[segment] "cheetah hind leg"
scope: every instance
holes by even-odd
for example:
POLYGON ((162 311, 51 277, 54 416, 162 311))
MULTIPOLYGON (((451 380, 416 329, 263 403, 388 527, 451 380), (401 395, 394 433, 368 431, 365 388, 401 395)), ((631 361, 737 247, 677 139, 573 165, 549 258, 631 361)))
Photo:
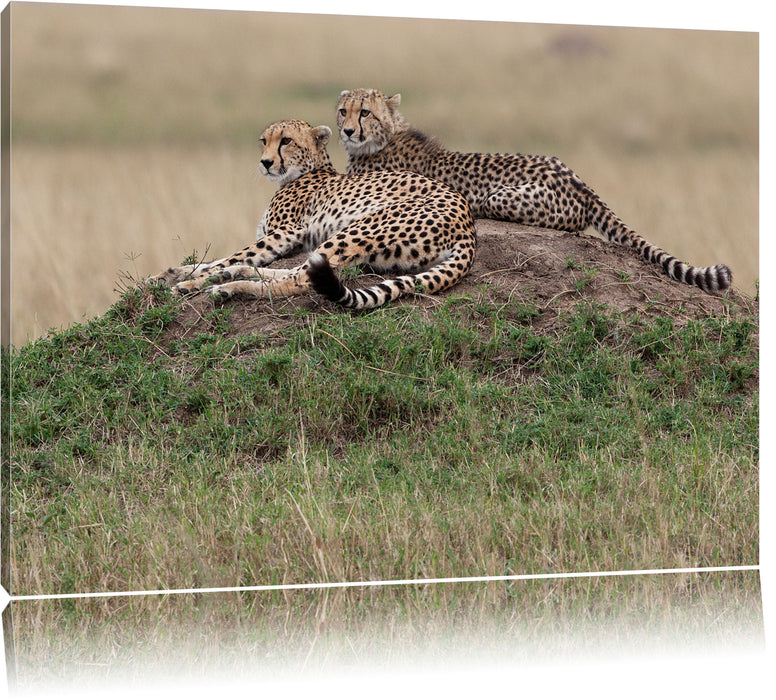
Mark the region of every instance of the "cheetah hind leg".
POLYGON ((505 186, 496 188, 490 191, 481 206, 477 207, 476 216, 535 226, 540 226, 562 231, 577 232, 584 230, 587 226, 585 219, 585 210, 581 202, 572 202, 568 208, 564 209, 553 203, 558 201, 557 194, 546 188, 532 182, 521 186, 505 186))
POLYGON ((487 194, 477 205, 471 204, 476 216, 480 217, 524 223, 531 210, 531 197, 530 184, 525 186, 509 187, 505 186, 492 189, 487 194))
POLYGON ((212 275, 213 268, 222 268, 229 259, 224 258, 206 263, 202 262, 184 265, 177 267, 171 267, 160 273, 146 279, 146 283, 159 283, 173 287, 182 282, 202 278, 206 279, 212 275))
POLYGON ((208 264, 189 264, 178 267, 171 267, 164 271, 145 280, 147 284, 163 284, 167 286, 172 286, 183 281, 195 278, 205 274, 209 266, 208 264))
MULTIPOLYGON (((269 279, 253 280, 249 279, 233 281, 215 285, 208 290, 215 299, 225 300, 235 297, 258 298, 277 298, 302 294, 310 290, 312 285, 310 274, 322 268, 339 284, 339 280, 333 270, 363 262, 366 257, 362 244, 347 246, 351 241, 348 233, 341 232, 310 255, 308 261, 298 267, 287 270, 272 270, 271 273, 286 273, 269 279), (332 243, 330 248, 325 246, 332 243)), ((352 308, 370 308, 381 304, 402 294, 413 290, 414 276, 410 275, 390 281, 396 284, 388 294, 389 285, 383 283, 375 288, 379 293, 379 302, 375 303, 378 298, 371 290, 360 290, 356 293, 358 301, 354 303, 341 303, 352 308), (366 303, 362 302, 366 293, 366 303)))

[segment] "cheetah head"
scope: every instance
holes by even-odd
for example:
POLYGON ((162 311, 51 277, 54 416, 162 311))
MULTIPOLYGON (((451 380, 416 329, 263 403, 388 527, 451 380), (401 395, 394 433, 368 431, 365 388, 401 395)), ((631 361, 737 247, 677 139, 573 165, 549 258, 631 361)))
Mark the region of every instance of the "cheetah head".
POLYGON ((402 96, 398 93, 390 97, 377 90, 360 88, 352 91, 345 90, 340 94, 337 106, 337 126, 340 140, 349 155, 365 155, 377 152, 386 146, 394 134, 408 126, 398 110, 402 96))
POLYGON ((332 167, 326 148, 327 143, 331 135, 331 129, 325 125, 313 127, 301 120, 288 120, 273 123, 266 127, 260 138, 263 149, 259 165, 259 172, 268 177, 270 181, 278 182, 281 186, 321 167, 332 167))

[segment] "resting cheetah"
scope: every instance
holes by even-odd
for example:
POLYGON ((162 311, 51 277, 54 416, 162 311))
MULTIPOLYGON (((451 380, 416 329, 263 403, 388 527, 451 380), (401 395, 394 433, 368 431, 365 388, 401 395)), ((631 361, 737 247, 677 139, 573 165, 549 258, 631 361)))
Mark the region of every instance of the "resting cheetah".
POLYGON ((337 123, 340 139, 348 154, 347 172, 353 174, 379 170, 411 170, 442 181, 466 196, 475 217, 497 219, 579 233, 591 225, 609 240, 635 248, 647 261, 659 265, 673 279, 697 286, 707 292, 724 290, 731 285, 732 273, 725 264, 701 268, 688 265, 647 241, 625 225, 591 188, 556 157, 515 154, 463 153, 448 151, 436 141, 410 126, 399 112, 400 93, 389 97, 377 90, 363 89, 341 92, 337 106, 337 123))
POLYGON ((257 241, 229 257, 205 264, 171 268, 151 279, 171 285, 179 295, 199 290, 211 282, 221 282, 209 288, 213 297, 228 298, 234 295, 254 297, 277 297, 303 293, 311 288, 345 307, 356 309, 373 308, 420 288, 431 294, 456 284, 468 273, 474 258, 476 243, 475 223, 465 198, 442 183, 411 172, 374 172, 361 175, 345 175, 335 172, 325 147, 332 133, 328 126, 312 127, 301 120, 275 122, 265 129, 260 139, 263 146, 259 171, 280 184, 257 228, 257 241), (364 289, 348 289, 340 281, 332 270, 353 265, 366 265, 378 271, 411 272, 364 289), (300 247, 313 251, 305 264, 289 269, 268 269, 264 266, 300 247))

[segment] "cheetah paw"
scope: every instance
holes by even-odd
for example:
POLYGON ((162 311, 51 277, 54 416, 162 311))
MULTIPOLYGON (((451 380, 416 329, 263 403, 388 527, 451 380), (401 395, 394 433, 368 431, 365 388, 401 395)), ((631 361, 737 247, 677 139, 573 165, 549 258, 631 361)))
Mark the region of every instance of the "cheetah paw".
POLYGON ((168 270, 149 277, 144 280, 145 285, 158 285, 171 286, 181 279, 181 277, 177 272, 176 268, 169 268, 168 270))
POLYGON ((195 272, 197 268, 193 265, 185 265, 181 267, 171 267, 158 274, 147 278, 146 282, 152 284, 163 284, 167 286, 172 286, 190 278, 195 272))
POLYGON ((230 299, 233 295, 231 291, 230 291, 222 285, 214 285, 207 290, 212 299, 222 301, 230 299))
POLYGON ((172 289, 173 294, 180 296, 185 296, 200 291, 201 285, 201 280, 185 280, 173 286, 172 289))

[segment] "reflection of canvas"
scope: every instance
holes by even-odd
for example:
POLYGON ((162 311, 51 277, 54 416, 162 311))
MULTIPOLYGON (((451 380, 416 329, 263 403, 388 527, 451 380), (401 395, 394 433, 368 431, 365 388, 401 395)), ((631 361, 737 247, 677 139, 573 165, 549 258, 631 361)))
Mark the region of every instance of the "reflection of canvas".
POLYGON ((530 677, 532 667, 546 670, 557 665, 605 661, 616 674, 618 663, 647 659, 652 669, 679 659, 685 672, 697 658, 708 659, 725 652, 756 653, 762 646, 762 621, 756 572, 691 575, 654 576, 401 586, 188 596, 115 598, 102 600, 50 601, 19 606, 15 620, 20 640, 20 681, 23 687, 46 687, 56 677, 59 690, 150 685, 154 682, 183 684, 256 682, 320 680, 343 673, 349 676, 389 674, 428 672, 449 674, 502 671, 530 677), (60 618, 70 621, 44 629, 39 620, 60 618))

